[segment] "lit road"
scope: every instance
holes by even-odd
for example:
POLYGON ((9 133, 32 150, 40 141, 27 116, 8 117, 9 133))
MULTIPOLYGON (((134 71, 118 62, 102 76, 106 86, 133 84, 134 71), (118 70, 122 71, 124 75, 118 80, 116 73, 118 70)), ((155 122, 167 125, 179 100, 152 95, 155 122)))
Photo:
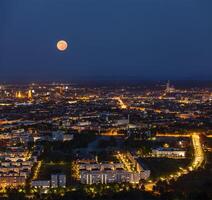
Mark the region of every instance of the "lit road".
POLYGON ((156 133, 156 137, 178 137, 176 138, 181 137, 190 137, 193 135, 191 134, 179 134, 165 133, 156 133))
MULTIPOLYGON (((193 151, 193 160, 191 164, 186 168, 185 169, 181 168, 180 167, 179 171, 174 172, 167 177, 159 177, 159 179, 158 180, 154 182, 150 181, 149 183, 145 184, 145 187, 146 191, 152 191, 153 187, 156 185, 159 180, 168 180, 168 181, 173 179, 175 180, 184 175, 189 173, 189 171, 192 171, 198 169, 203 164, 204 158, 204 152, 202 146, 200 137, 198 133, 186 134, 170 134, 168 133, 164 134, 159 134, 159 133, 155 136, 160 137, 190 137, 192 141, 193 151)), ((121 109, 127 109, 127 108, 131 109, 135 109, 134 107, 130 107, 124 103, 122 99, 120 97, 116 97, 113 99, 116 99, 119 103, 121 109)), ((130 168, 129 167, 122 156, 120 158, 128 168, 130 168)), ((137 108, 140 110, 145 110, 145 108, 137 108)), ((212 137, 211 135, 206 136, 208 137, 212 137)))
POLYGON ((117 100, 119 104, 121 109, 128 109, 132 110, 145 111, 145 108, 143 107, 131 107, 129 106, 125 103, 124 102, 120 97, 114 97, 113 99, 117 100))
POLYGON ((122 133, 118 133, 118 130, 120 129, 116 128, 117 129, 114 128, 106 132, 100 133, 100 135, 105 136, 123 136, 126 135, 122 133))
POLYGON ((127 170, 127 171, 131 172, 132 171, 130 162, 128 160, 124 154, 118 153, 117 155, 117 159, 121 161, 119 162, 122 162, 127 170))
MULTIPOLYGON (((202 146, 200 137, 198 133, 194 133, 190 135, 192 142, 193 149, 193 153, 194 157, 192 162, 186 169, 180 168, 179 171, 175 172, 167 177, 160 177, 158 181, 153 182, 151 181, 145 185, 145 190, 148 191, 152 191, 154 186, 156 185, 159 180, 166 180, 168 181, 173 179, 176 180, 180 177, 184 175, 189 173, 189 171, 197 170, 198 168, 202 166, 204 159, 204 152, 202 146)), ((182 135, 178 135, 176 134, 172 137, 182 137, 182 135)), ((169 133, 167 136, 168 137, 170 137, 169 133)), ((167 135, 163 135, 163 137, 165 136, 167 135)), ((187 137, 186 135, 185 137, 187 137)))
MULTIPOLYGON (((157 137, 191 137, 193 148, 194 155, 194 159, 190 167, 189 168, 190 170, 199 168, 202 164, 204 160, 204 154, 201 143, 200 137, 198 133, 186 134, 171 134, 167 133, 165 134, 156 134, 157 137)), ((210 138, 210 135, 209 136, 210 138)))
POLYGON ((191 137, 192 138, 192 142, 194 151, 194 159, 191 166, 190 165, 190 169, 198 169, 202 164, 204 160, 204 151, 203 151, 201 142, 200 137, 197 133, 193 133, 191 137))
POLYGON ((118 101, 121 109, 127 109, 127 105, 124 103, 120 97, 115 97, 114 99, 118 101))
POLYGON ((42 163, 42 161, 38 161, 33 174, 32 179, 32 180, 36 180, 37 179, 40 172, 41 167, 42 163))

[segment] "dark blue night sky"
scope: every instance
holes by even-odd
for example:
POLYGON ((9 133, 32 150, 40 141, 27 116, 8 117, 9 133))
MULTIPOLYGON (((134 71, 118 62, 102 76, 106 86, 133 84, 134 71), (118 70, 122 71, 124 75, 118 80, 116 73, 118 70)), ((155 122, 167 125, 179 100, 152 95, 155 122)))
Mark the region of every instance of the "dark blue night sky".
POLYGON ((25 80, 29 81, 40 80, 73 80, 102 78, 107 79, 162 79, 212 79, 212 0, 0 0, 0 81, 16 81, 25 80), (56 50, 56 41, 63 38, 69 42, 69 49, 65 52, 60 52, 56 50))

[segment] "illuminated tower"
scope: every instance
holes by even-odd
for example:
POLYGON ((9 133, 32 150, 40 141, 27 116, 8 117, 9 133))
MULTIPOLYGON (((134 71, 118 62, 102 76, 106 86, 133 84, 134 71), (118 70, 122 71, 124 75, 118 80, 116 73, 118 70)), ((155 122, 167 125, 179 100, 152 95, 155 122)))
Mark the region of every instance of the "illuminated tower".
POLYGON ((166 85, 166 89, 165 90, 166 92, 170 92, 170 81, 168 81, 166 85))
POLYGON ((32 99, 32 90, 29 90, 28 93, 28 99, 32 99))
POLYGON ((127 130, 128 136, 130 136, 130 115, 128 113, 128 117, 127 130))
POLYGON ((18 91, 17 93, 16 91, 16 95, 15 93, 16 98, 22 98, 22 95, 20 91, 18 91))
POLYGON ((64 86, 60 86, 59 89, 59 93, 62 95, 64 95, 65 87, 64 86))
POLYGON ((165 92, 170 93, 175 92, 175 90, 174 86, 170 85, 170 81, 168 81, 166 85, 166 87, 165 92))

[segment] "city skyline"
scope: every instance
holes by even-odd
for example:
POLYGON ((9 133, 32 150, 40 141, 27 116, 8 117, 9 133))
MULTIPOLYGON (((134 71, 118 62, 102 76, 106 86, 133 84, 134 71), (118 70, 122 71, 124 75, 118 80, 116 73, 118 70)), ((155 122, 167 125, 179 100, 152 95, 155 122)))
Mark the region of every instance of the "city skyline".
POLYGON ((105 1, 89 0, 0 0, 0 199, 9 200, 206 200, 212 200, 212 40, 212 0, 109 0, 105 1))
POLYGON ((211 121, 212 87, 195 87, 181 88, 178 84, 168 81, 163 83, 144 84, 140 86, 122 85, 117 86, 113 85, 101 87, 92 87, 66 83, 6 84, 0 85, 0 107, 1 111, 0 122, 0 153, 1 157, 0 170, 0 197, 3 196, 7 199, 16 199, 13 195, 19 195, 21 199, 38 199, 38 194, 41 199, 69 199, 96 200, 103 199, 108 200, 121 199, 126 195, 126 199, 131 199, 135 196, 139 199, 164 200, 164 196, 169 194, 168 200, 173 200, 177 198, 181 200, 189 200, 192 194, 192 200, 210 200, 212 195, 210 187, 211 179, 212 125, 211 121))

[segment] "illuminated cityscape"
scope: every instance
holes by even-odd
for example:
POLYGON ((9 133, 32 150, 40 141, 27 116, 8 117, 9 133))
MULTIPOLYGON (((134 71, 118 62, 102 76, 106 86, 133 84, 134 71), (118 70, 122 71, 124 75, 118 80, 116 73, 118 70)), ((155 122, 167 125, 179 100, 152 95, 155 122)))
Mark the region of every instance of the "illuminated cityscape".
POLYGON ((1 84, 1 95, 0 104, 1 114, 0 125, 1 133, 0 137, 1 147, 0 153, 1 157, 0 176, 1 193, 4 197, 12 189, 34 199, 39 194, 44 198, 47 194, 62 196, 83 190, 85 194, 93 198, 106 194, 111 190, 115 193, 123 191, 134 190, 156 198, 168 191, 174 191, 174 185, 188 182, 192 174, 204 180, 201 174, 210 169, 210 158, 212 133, 211 128, 211 117, 212 91, 208 88, 191 88, 183 89, 171 87, 167 84, 161 83, 156 90, 143 86, 111 87, 86 87, 75 84, 37 84, 13 85, 1 84), (100 185, 103 189, 99 190, 100 185))
POLYGON ((212 200, 212 11, 212 0, 109 0, 105 1, 95 0, 0 0, 0 200, 212 200))

